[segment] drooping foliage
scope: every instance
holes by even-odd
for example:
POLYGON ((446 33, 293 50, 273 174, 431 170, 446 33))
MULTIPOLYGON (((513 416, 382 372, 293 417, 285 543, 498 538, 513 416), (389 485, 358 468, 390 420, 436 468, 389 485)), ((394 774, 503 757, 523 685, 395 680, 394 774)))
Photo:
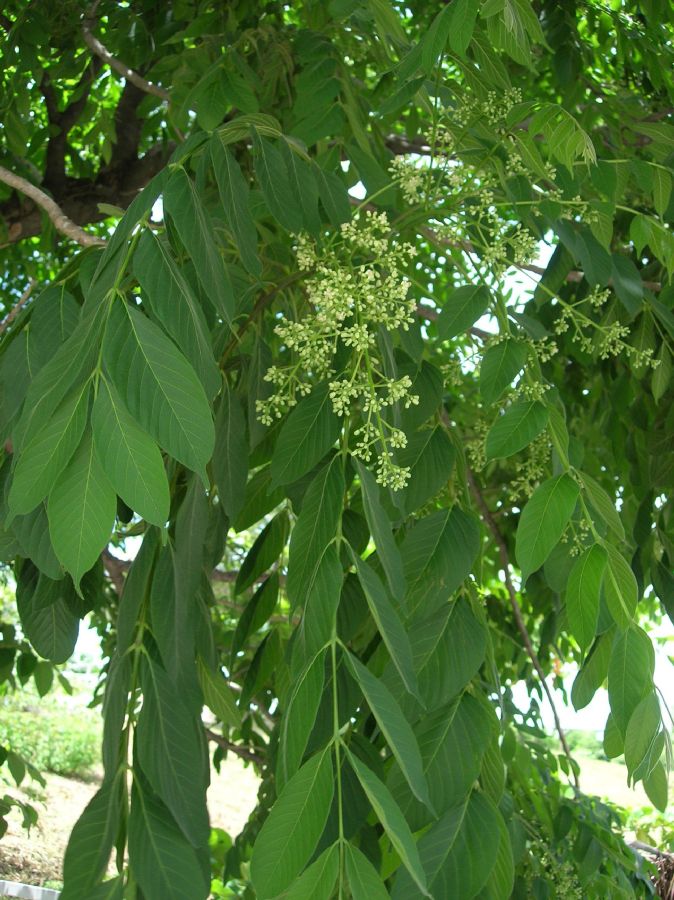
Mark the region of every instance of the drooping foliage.
MULTIPOLYGON (((667 804, 671 720, 656 683, 649 625, 674 612, 674 408, 671 376, 674 312, 672 13, 665 0, 594 2, 575 0, 343 0, 95 3, 9 0, 2 15, 0 158, 4 322, 0 347, 0 555, 16 596, 20 628, 3 626, 0 678, 49 690, 51 669, 70 658, 84 616, 100 631, 106 663, 98 692, 104 722, 103 783, 72 832, 65 858, 63 899, 199 900, 213 895, 318 900, 375 898, 642 897, 651 891, 645 866, 621 838, 618 815, 593 797, 564 744, 545 737, 541 713, 566 661, 580 665, 569 700, 580 709, 606 684, 611 708, 603 743, 660 809, 667 804), (209 849, 209 749, 250 760, 262 777, 258 806, 222 862, 209 849), (31 182, 70 219, 49 218, 3 172, 31 182), (512 687, 526 683, 531 705, 517 709, 512 687)), ((13 753, 5 760, 18 779, 24 763, 13 753)))

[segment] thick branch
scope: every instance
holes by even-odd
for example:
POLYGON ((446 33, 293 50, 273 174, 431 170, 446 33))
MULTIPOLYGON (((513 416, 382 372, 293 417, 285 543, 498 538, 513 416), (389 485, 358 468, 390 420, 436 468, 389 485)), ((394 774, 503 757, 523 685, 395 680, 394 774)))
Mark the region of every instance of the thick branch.
POLYGON ((469 485, 485 522, 497 545, 506 585, 515 622, 522 639, 526 651, 539 678, 552 712, 556 728, 565 754, 568 760, 575 787, 579 790, 580 786, 567 741, 552 694, 546 682, 546 677, 534 648, 524 620, 510 572, 510 564, 508 550, 504 539, 484 499, 471 470, 467 468, 467 477, 469 485))
POLYGON ((39 188, 21 177, 0 166, 0 180, 6 184, 27 196, 45 211, 57 231, 85 247, 105 245, 105 241, 98 237, 90 235, 68 218, 56 202, 39 188))
POLYGON ((40 85, 47 109, 49 122, 53 131, 49 139, 47 147, 45 171, 43 183, 53 191, 65 182, 65 158, 68 134, 80 117, 86 104, 92 84, 103 64, 97 58, 89 62, 73 92, 76 99, 72 100, 64 110, 59 113, 57 99, 47 72, 43 75, 40 85))
POLYGON ((148 81, 139 74, 114 57, 92 32, 91 27, 94 23, 92 19, 88 18, 84 21, 82 28, 84 40, 93 53, 99 57, 128 82, 130 82, 143 92, 156 96, 165 101, 169 101, 170 95, 166 90, 148 81))
MULTIPOLYGON (((68 178, 61 187, 53 192, 54 201, 68 219, 80 226, 107 218, 107 214, 100 211, 99 204, 106 203, 125 209, 137 195, 140 190, 164 167, 175 145, 169 142, 156 145, 141 158, 124 162, 116 166, 107 167, 99 173, 95 180, 68 178)), ((41 211, 15 195, 0 204, 0 217, 7 224, 8 238, 0 247, 40 234, 44 224, 41 211)))
POLYGON ((125 582, 125 578, 124 574, 129 567, 129 563, 116 557, 107 548, 103 550, 101 555, 104 567, 110 577, 117 594, 121 596, 125 582))
POLYGON ((16 317, 29 298, 36 283, 33 279, 31 279, 26 289, 17 302, 0 323, 0 337, 16 317))
POLYGON ((264 757, 246 747, 238 745, 228 740, 210 729, 206 728, 205 732, 208 739, 227 751, 233 753, 241 758, 260 766, 264 765, 265 761, 264 757))

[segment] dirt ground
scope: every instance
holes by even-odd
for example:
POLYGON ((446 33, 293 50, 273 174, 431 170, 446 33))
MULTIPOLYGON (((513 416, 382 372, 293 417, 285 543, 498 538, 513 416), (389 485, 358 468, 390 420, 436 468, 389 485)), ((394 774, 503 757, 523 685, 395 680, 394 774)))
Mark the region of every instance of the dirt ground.
MULTIPOLYGON (((20 792, 2 787, 1 794, 6 792, 32 803, 39 813, 38 825, 28 834, 21 826, 21 817, 18 812, 12 811, 8 831, 0 841, 0 878, 42 886, 62 881, 61 863, 71 829, 86 805, 98 788, 99 778, 93 777, 88 782, 46 774, 47 788, 20 792)), ((255 805, 259 781, 251 767, 247 768, 237 759, 231 758, 222 764, 220 774, 212 771, 208 799, 212 825, 224 829, 233 837, 241 831, 255 805)))

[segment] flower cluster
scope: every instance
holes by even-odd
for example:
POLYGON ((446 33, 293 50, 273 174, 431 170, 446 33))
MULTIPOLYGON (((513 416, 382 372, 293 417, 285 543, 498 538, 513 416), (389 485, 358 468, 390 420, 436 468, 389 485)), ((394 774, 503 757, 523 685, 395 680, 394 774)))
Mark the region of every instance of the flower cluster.
POLYGON ((611 293, 606 289, 601 290, 595 286, 587 296, 572 303, 556 298, 561 311, 554 327, 555 333, 559 335, 570 332, 571 339, 583 352, 594 354, 600 359, 606 359, 626 353, 635 367, 657 367, 657 360, 653 360, 653 349, 636 347, 627 342, 631 332, 629 327, 620 323, 609 314, 601 322, 589 317, 582 307, 587 306, 592 310, 601 310, 611 293))
POLYGON ((514 503, 518 503, 521 499, 530 497, 537 485, 545 478, 548 471, 552 447, 547 432, 543 431, 528 447, 526 453, 516 461, 515 474, 508 486, 509 499, 514 503))
POLYGON ((301 235, 297 249, 298 266, 307 274, 305 285, 311 313, 298 321, 282 320, 274 329, 293 362, 285 366, 272 366, 264 378, 275 387, 269 398, 257 401, 258 416, 264 424, 270 425, 310 391, 316 381, 327 379, 333 410, 345 418, 357 410, 362 421, 353 433, 356 443, 352 453, 367 462, 376 459, 377 482, 394 490, 404 487, 410 471, 396 464, 393 451, 406 445, 406 435, 387 420, 385 411, 396 403, 406 407, 419 402, 411 392, 412 381, 407 375, 397 378, 385 373, 377 349, 377 335, 380 330, 408 329, 416 308, 415 301, 408 297, 410 282, 404 273, 415 254, 412 245, 392 241, 387 216, 365 211, 343 225, 338 236, 329 241, 319 250, 310 238, 301 235), (340 352, 339 372, 335 367, 335 356, 340 352))

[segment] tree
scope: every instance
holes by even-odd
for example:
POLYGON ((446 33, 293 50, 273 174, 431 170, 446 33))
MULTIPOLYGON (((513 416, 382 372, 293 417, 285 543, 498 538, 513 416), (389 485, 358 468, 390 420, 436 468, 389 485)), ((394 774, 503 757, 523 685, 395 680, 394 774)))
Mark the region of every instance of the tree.
POLYGON ((562 685, 560 661, 580 664, 570 700, 579 709, 607 682, 611 709, 603 743, 661 809, 667 804, 671 722, 654 680, 649 624, 674 611, 672 340, 674 312, 672 15, 665 1, 502 0, 435 2, 380 0, 93 3, 7 0, 3 14, 0 203, 3 233, 1 556, 14 577, 22 634, 5 633, 1 678, 20 683, 71 654, 82 617, 90 613, 105 638, 103 784, 73 831, 65 859, 63 900, 123 897, 198 900, 209 893, 208 754, 238 753, 264 777, 257 808, 227 857, 222 896, 309 898, 637 897, 649 895, 648 869, 622 841, 616 812, 584 793, 556 714, 559 745, 546 741, 540 711, 562 685), (531 707, 518 711, 510 689, 524 680, 531 707), (120 875, 104 880, 114 850, 120 875), (139 546, 130 566, 117 550, 139 546), (202 727, 205 704, 219 725, 202 727))

